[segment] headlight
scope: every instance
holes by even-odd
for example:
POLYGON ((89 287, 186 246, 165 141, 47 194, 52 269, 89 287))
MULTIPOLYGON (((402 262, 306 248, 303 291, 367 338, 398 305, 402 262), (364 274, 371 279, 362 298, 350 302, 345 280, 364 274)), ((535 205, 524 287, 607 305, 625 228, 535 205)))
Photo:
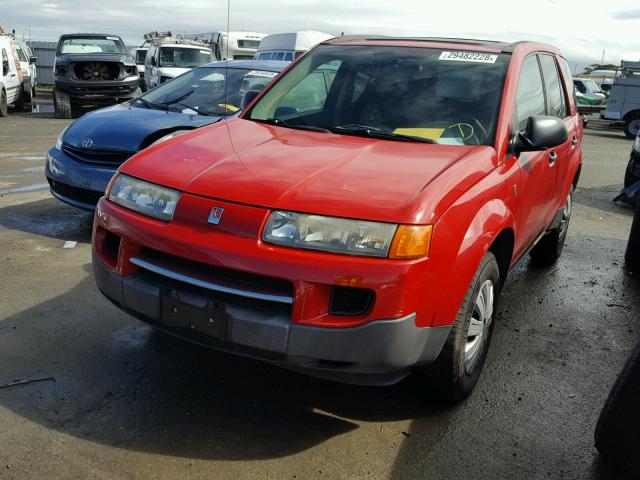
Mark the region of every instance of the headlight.
POLYGON ((134 178, 120 173, 113 183, 110 189, 107 193, 107 198, 113 202, 142 214, 150 216, 161 220, 168 221, 172 219, 176 206, 181 196, 181 192, 165 187, 134 178))
POLYGON ((405 259, 422 257, 428 254, 432 226, 411 226, 322 216, 283 211, 273 211, 267 221, 262 237, 265 242, 296 248, 318 250, 336 253, 405 259))
POLYGON ((69 126, 67 126, 62 130, 57 139, 55 146, 56 149, 61 150, 63 142, 64 135, 69 126))
POLYGON ((636 138, 634 145, 634 147, 633 147, 636 152, 640 154, 640 133, 636 138))

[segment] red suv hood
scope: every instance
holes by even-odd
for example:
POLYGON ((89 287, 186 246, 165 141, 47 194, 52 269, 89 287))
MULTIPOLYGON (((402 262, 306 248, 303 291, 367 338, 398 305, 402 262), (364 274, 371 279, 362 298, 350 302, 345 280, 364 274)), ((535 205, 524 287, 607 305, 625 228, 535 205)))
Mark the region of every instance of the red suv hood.
MULTIPOLYGON (((412 223, 424 214, 416 200, 426 186, 459 160, 473 151, 494 150, 489 147, 465 147, 381 140, 290 129, 266 125, 242 119, 202 128, 142 152, 123 165, 121 172, 190 193, 223 200, 263 207, 373 220, 412 223)), ((471 165, 467 165, 462 176, 467 178, 471 165)), ((446 181, 450 190, 457 182, 446 181)))

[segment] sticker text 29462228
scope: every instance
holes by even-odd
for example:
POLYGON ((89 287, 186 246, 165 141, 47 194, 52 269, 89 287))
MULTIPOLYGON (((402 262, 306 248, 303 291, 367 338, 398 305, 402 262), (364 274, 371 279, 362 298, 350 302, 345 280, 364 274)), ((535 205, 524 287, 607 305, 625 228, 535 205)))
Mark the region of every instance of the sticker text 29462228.
POLYGON ((498 56, 494 54, 481 53, 477 52, 451 51, 443 51, 439 58, 440 60, 457 61, 469 62, 482 63, 495 63, 498 56))

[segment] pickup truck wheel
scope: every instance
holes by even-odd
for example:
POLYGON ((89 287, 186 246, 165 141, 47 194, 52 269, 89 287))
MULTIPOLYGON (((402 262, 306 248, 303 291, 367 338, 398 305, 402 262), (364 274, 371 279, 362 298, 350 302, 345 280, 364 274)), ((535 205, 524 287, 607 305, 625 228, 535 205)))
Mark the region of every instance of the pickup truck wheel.
POLYGON ((59 119, 69 119, 73 118, 71 100, 69 96, 54 89, 54 103, 55 117, 59 119))
POLYGON ((640 131, 640 113, 636 113, 631 115, 626 119, 624 127, 624 131, 626 136, 631 139, 635 139, 640 131))
POLYGON ((637 475, 640 471, 640 458, 637 454, 637 446, 640 441, 640 419, 637 414, 637 407, 640 400, 640 343, 638 343, 626 363, 612 388, 600 414, 594 434, 596 448, 605 459, 622 467, 637 475))
POLYGON ((0 117, 6 117, 8 114, 8 110, 7 99, 6 94, 4 90, 0 90, 0 117))
POLYGON ((499 268, 495 256, 489 251, 483 259, 475 274, 440 355, 434 363, 418 367, 415 373, 421 380, 426 379, 426 386, 429 390, 429 395, 440 401, 447 403, 455 403, 467 397, 478 382, 485 360, 492 334, 501 285, 499 268))
POLYGON ((567 234, 572 212, 573 200, 573 193, 574 189, 573 185, 562 209, 562 218, 560 224, 555 228, 548 232, 529 253, 533 261, 536 265, 543 266, 553 265, 561 255, 567 234))

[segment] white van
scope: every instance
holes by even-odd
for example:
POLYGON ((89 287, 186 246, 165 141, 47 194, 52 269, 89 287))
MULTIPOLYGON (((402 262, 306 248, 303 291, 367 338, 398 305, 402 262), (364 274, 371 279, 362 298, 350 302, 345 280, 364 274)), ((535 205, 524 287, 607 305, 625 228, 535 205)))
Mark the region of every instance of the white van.
POLYGON ((21 95, 26 103, 31 103, 35 94, 35 90, 37 83, 37 71, 35 63, 37 58, 33 55, 29 46, 24 42, 15 42, 17 58, 21 68, 23 79, 21 87, 21 95))
POLYGON ((131 54, 134 59, 136 66, 140 79, 140 85, 143 90, 146 86, 144 81, 145 65, 145 61, 148 50, 148 46, 142 46, 131 49, 131 54))
POLYGON ((23 100, 20 94, 21 92, 22 73, 17 60, 15 49, 15 43, 13 35, 5 33, 0 28, 0 117, 8 116, 8 105, 14 105, 18 108, 23 108, 23 100))
POLYGON ((145 58, 145 71, 144 75, 145 85, 147 89, 153 88, 193 68, 215 61, 213 53, 211 49, 205 45, 170 37, 166 37, 154 42, 150 45, 145 58))
POLYGON ((320 43, 334 37, 333 35, 317 31, 298 31, 298 32, 275 34, 267 36, 262 39, 255 55, 255 59, 260 60, 292 61, 311 48, 320 43))

